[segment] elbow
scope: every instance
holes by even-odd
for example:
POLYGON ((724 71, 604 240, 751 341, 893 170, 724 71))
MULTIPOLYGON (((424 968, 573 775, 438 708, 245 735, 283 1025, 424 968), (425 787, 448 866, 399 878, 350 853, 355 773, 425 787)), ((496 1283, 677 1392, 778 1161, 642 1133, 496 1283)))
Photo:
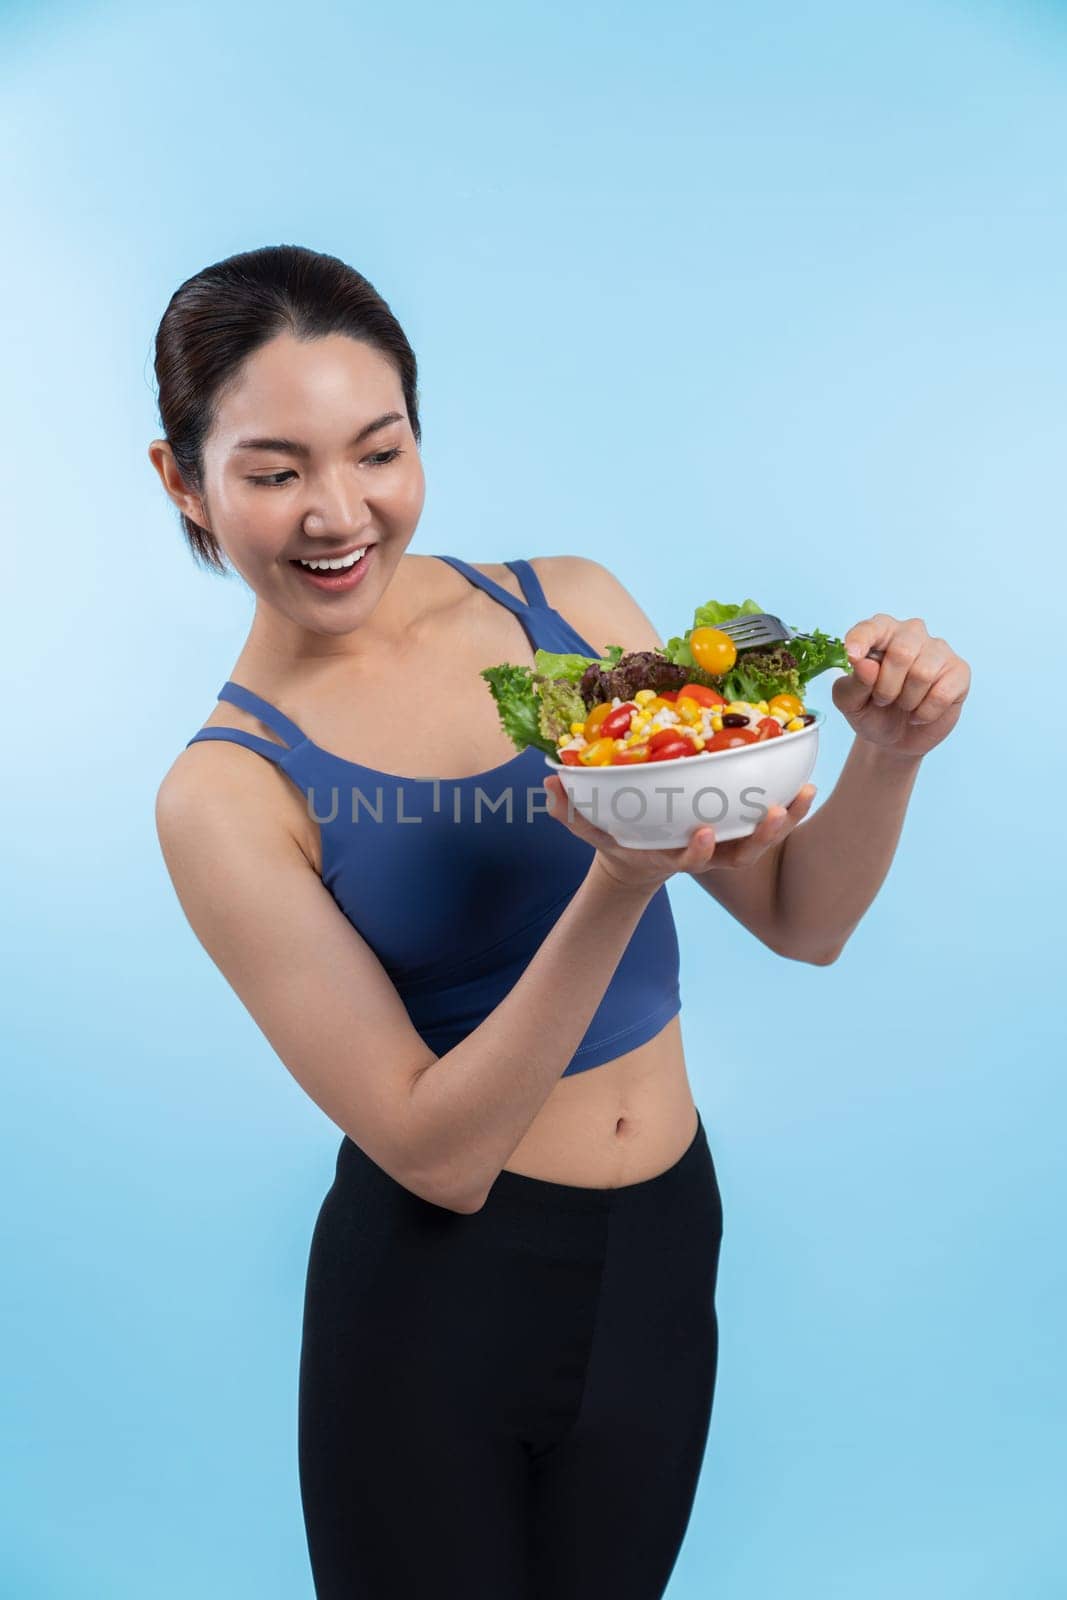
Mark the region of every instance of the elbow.
POLYGON ((830 951, 817 954, 810 954, 803 958, 810 964, 825 967, 835 963, 842 952, 843 946, 838 946, 830 951))
POLYGON ((770 946, 774 952, 785 959, 822 967, 826 967, 836 962, 843 950, 846 940, 833 946, 817 948, 798 944, 778 944, 770 946))
POLYGON ((488 1198, 488 1191, 459 1191, 440 1188, 431 1188, 418 1191, 421 1197, 437 1207, 449 1210, 457 1214, 470 1215, 480 1211, 488 1198))
POLYGON ((409 1171, 404 1180, 405 1187, 429 1204, 461 1214, 472 1214, 480 1210, 486 1202, 491 1185, 480 1185, 468 1174, 459 1175, 455 1171, 429 1170, 424 1168, 417 1172, 409 1171))

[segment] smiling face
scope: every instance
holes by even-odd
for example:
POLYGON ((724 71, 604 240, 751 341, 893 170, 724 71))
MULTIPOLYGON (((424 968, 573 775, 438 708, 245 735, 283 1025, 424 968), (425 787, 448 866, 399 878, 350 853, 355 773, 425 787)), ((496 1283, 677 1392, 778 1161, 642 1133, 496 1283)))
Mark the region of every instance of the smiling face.
POLYGON ((250 355, 233 384, 219 397, 214 424, 203 446, 203 495, 185 490, 165 442, 155 441, 149 453, 170 495, 183 512, 211 531, 229 561, 257 595, 257 619, 287 632, 286 622, 300 632, 337 635, 356 629, 373 613, 414 533, 425 499, 425 481, 397 370, 375 349, 340 333, 304 342, 285 332, 250 355), (354 567, 330 577, 309 576, 298 560, 331 560, 363 547, 366 552, 354 567))

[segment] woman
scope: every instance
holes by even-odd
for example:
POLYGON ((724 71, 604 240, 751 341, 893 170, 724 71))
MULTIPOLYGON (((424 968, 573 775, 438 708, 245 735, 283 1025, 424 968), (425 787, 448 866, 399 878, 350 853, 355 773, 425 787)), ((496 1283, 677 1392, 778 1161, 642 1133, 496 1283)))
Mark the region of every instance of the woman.
POLYGON ((857 670, 833 683, 834 701, 858 734, 834 793, 803 829, 815 786, 770 813, 751 837, 718 846, 708 826, 677 851, 628 852, 570 807, 536 749, 514 754, 479 669, 500 661, 532 663, 534 649, 656 648, 661 640, 633 598, 601 563, 567 555, 477 569, 455 558, 407 554, 424 502, 414 354, 389 308, 359 273, 332 257, 284 246, 231 257, 182 284, 162 317, 155 354, 163 435, 148 450, 198 560, 217 571, 235 570, 255 594, 253 625, 215 708, 159 787, 156 821, 167 866, 191 926, 296 1080, 345 1134, 310 1244, 300 1368, 298 1466, 316 1595, 653 1599, 663 1593, 688 1524, 710 1420, 718 1348, 714 1294, 723 1220, 713 1161, 687 1078, 679 1031, 678 951, 664 882, 686 872, 777 954, 817 965, 833 961, 876 893, 890 863, 920 759, 954 726, 970 680, 967 665, 918 621, 872 616, 846 636, 857 670))

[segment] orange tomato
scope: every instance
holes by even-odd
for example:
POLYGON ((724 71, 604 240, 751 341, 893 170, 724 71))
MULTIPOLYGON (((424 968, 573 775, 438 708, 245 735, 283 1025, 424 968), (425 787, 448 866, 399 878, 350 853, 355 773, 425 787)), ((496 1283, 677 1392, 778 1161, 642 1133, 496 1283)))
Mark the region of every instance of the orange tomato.
POLYGON ((598 766, 612 764, 615 751, 614 741, 609 738, 597 738, 583 749, 579 751, 580 764, 591 766, 598 766))
POLYGON ((721 630, 709 627, 699 627, 692 630, 688 637, 688 643, 696 664, 714 676, 719 676, 732 668, 737 658, 737 650, 731 638, 721 630))
POLYGON ((804 710, 802 701, 793 694, 784 693, 772 697, 768 703, 770 713, 780 713, 788 718, 802 714, 804 710))

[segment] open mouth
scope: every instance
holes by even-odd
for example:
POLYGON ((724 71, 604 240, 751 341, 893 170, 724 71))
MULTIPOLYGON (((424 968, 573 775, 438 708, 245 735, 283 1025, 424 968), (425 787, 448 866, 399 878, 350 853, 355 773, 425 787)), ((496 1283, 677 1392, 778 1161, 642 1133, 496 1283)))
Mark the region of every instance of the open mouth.
POLYGON ((358 583, 375 547, 369 544, 343 558, 328 560, 313 565, 297 559, 290 560, 290 564, 304 579, 315 587, 326 592, 344 591, 353 587, 358 583))

